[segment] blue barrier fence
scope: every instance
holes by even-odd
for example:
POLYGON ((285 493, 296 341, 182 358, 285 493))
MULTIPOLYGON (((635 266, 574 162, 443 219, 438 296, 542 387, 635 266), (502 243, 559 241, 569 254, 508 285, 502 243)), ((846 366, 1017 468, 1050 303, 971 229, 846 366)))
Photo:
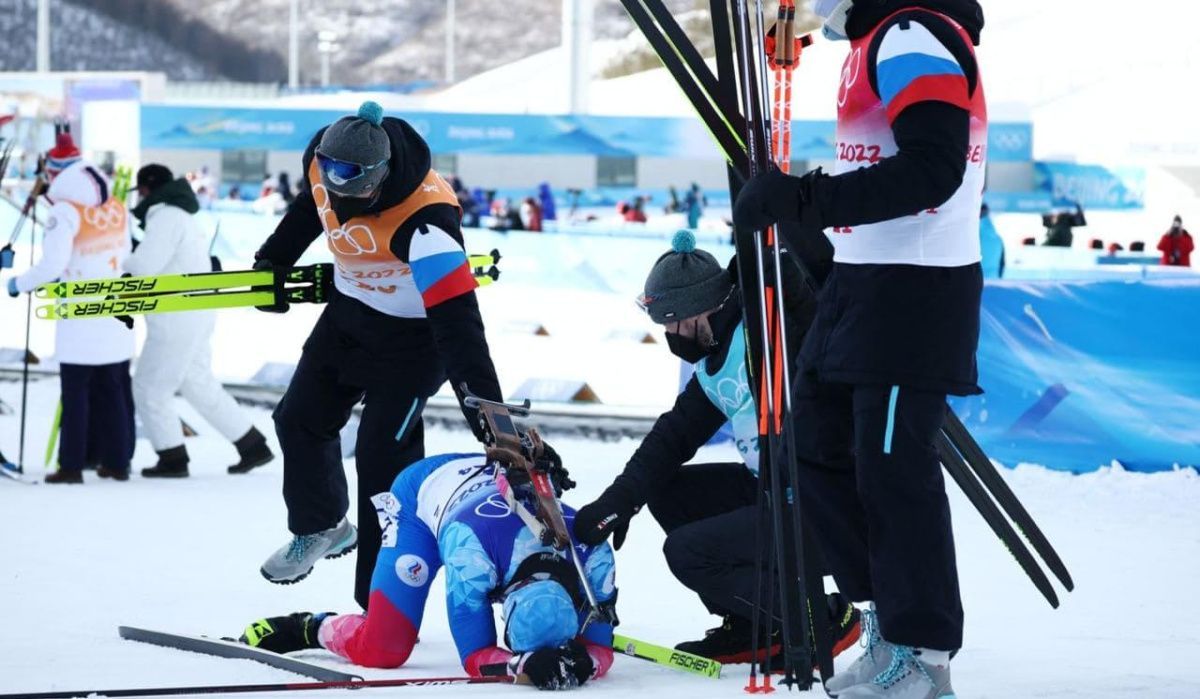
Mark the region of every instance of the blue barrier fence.
POLYGON ((990 456, 1010 465, 1028 461, 1063 471, 1087 472, 1116 461, 1133 471, 1167 471, 1176 465, 1196 467, 1200 464, 1200 279, 1129 282, 990 282, 985 289, 979 359, 983 396, 952 400, 953 406, 990 456))

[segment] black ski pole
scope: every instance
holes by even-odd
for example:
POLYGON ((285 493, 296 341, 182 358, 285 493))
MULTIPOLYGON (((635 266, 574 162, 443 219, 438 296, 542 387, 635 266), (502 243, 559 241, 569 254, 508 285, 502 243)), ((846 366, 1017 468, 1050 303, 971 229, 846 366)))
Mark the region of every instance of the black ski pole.
MULTIPOLYGON (((17 473, 24 473, 24 460, 27 425, 29 373, 30 366, 31 327, 33 304, 33 294, 29 293, 27 297, 27 307, 24 352, 22 359, 22 378, 21 411, 19 426, 19 437, 17 473)), ((31 269, 36 263, 34 249, 35 245, 37 225, 36 199, 30 209, 30 263, 31 269)), ((39 188, 35 180, 34 192, 39 188)))

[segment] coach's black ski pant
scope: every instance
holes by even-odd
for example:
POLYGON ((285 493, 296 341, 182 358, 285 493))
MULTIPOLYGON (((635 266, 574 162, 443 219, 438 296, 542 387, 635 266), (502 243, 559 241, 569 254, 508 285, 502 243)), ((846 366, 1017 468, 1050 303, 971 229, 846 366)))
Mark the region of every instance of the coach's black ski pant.
POLYGON ((336 294, 334 303, 326 308, 311 334, 287 390, 274 412, 275 425, 284 460, 284 492, 290 532, 300 535, 314 533, 336 526, 349 510, 349 493, 342 461, 341 429, 348 423, 354 405, 364 402, 357 434, 355 460, 358 480, 356 499, 358 542, 354 598, 365 609, 369 598, 370 582, 382 535, 371 496, 390 490, 394 478, 408 465, 424 457, 422 410, 426 401, 445 379, 427 323, 383 316, 359 304, 342 302, 336 294))
POLYGON ((755 583, 755 525, 758 479, 741 462, 687 465, 680 468, 677 474, 648 504, 649 511, 667 534, 664 551, 669 568, 682 584, 697 593, 708 610, 716 615, 735 614, 749 618, 755 583))
POLYGON ((935 442, 946 411, 945 394, 892 386, 822 383, 806 373, 796 381, 793 403, 800 470, 801 502, 841 592, 856 602, 874 600, 884 640, 903 645, 949 650, 961 648, 963 620, 950 511, 935 442))

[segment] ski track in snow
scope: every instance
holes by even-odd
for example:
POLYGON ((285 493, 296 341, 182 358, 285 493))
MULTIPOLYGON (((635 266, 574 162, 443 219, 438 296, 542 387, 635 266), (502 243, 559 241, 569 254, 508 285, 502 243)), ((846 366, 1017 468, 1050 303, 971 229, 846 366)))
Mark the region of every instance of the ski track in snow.
MULTIPOLYGON (((193 476, 183 481, 102 482, 89 472, 85 486, 26 486, 0 481, 0 595, 4 628, 0 636, 0 692, 294 681, 295 676, 247 661, 217 659, 119 640, 115 628, 123 624, 181 632, 234 636, 252 619, 299 610, 351 611, 352 558, 322 562, 308 579, 288 587, 267 584, 257 571, 265 556, 287 540, 279 461, 241 477, 223 472, 235 453, 186 407, 182 415, 202 433, 189 441, 193 476)), ((1049 608, 962 496, 951 487, 967 621, 966 646, 953 665, 955 687, 962 697, 1197 697, 1200 689, 1200 607, 1193 588, 1200 575, 1200 477, 1191 471, 1146 475, 1110 470, 1079 477, 1024 466, 1003 472, 1069 565, 1078 585, 1056 612, 1049 608)), ((673 580, 661 557, 662 535, 648 514, 641 514, 617 560, 622 633, 665 644, 698 637, 714 622, 692 595, 673 580)), ((667 696, 724 697, 739 695, 745 680, 745 666, 730 667, 721 681, 698 679, 620 656, 611 676, 586 688, 587 695, 621 696, 648 690, 667 696)), ((438 582, 431 594, 419 644, 407 667, 394 671, 362 670, 369 678, 461 675, 438 582)), ((566 498, 578 506, 597 496, 623 465, 636 443, 593 443, 549 436, 581 485, 566 498)), ((57 386, 48 379, 32 384, 28 450, 39 463, 57 386)), ((430 430, 427 453, 474 448, 466 431, 430 430)), ((404 690, 401 695, 480 696, 527 689, 467 687, 404 690)), ((15 459, 18 416, 0 416, 0 449, 15 459)), ((18 407, 20 385, 0 382, 0 399, 18 407)), ((147 442, 140 441, 134 465, 147 466, 154 456, 147 442)), ((711 448, 698 459, 725 460, 734 456, 729 448, 711 448)), ((337 666, 342 663, 320 650, 302 656, 337 666)), ((273 436, 268 413, 256 411, 258 428, 273 436)), ((844 666, 858 651, 852 649, 838 663, 844 666)))

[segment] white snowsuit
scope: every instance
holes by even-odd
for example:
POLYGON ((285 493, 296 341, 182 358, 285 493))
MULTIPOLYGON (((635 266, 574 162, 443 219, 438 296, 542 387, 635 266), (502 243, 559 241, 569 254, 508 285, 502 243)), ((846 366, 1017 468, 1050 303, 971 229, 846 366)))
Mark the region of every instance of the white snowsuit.
MULTIPOLYGON (((41 259, 15 281, 17 289, 26 294, 39 285, 56 280, 83 280, 116 276, 129 253, 130 239, 126 225, 127 214, 123 206, 111 197, 111 183, 102 173, 84 161, 79 161, 59 173, 50 184, 46 197, 52 205, 45 220, 41 259)), ((134 333, 120 323, 108 318, 59 321, 55 327, 55 357, 60 363, 95 366, 128 361, 133 356, 135 344, 134 333)))
MULTIPOLYGON (((195 408, 200 415, 231 442, 247 434, 252 426, 251 420, 211 373, 211 337, 215 327, 215 316, 212 310, 146 315, 147 336, 133 375, 134 400, 147 435, 156 451, 162 451, 183 445, 180 418, 174 404, 174 397, 177 392, 195 408)), ((156 204, 147 211, 143 241, 125 263, 125 271, 134 276, 205 272, 212 271, 205 233, 194 216, 170 204, 156 204)))

